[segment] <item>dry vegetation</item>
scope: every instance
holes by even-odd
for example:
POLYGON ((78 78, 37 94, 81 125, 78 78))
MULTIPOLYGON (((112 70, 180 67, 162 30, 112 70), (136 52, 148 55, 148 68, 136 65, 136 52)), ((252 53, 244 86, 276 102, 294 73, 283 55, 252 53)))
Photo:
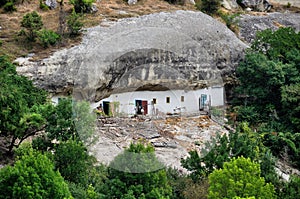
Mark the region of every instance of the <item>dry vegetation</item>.
MULTIPOLYGON (((39 45, 31 45, 24 42, 18 41, 16 39, 18 33, 21 28, 20 23, 25 14, 35 10, 41 15, 45 28, 52 30, 57 31, 59 24, 59 17, 60 9, 59 7, 54 10, 43 11, 39 7, 39 0, 25 0, 23 4, 17 5, 17 12, 7 13, 0 9, 0 41, 2 41, 2 45, 0 48, 0 55, 6 54, 12 59, 22 56, 25 56, 29 53, 35 53, 35 59, 43 58, 61 48, 69 47, 80 42, 80 38, 70 39, 66 38, 59 44, 53 47, 45 49, 39 45)), ((129 6, 124 0, 102 0, 96 2, 98 12, 91 14, 85 14, 83 22, 85 27, 89 27, 99 25, 104 20, 115 20, 126 17, 134 17, 147 14, 164 11, 166 12, 178 10, 195 10, 194 6, 189 4, 184 6, 176 5, 171 5, 162 0, 141 0, 135 5, 129 6)), ((66 0, 63 8, 67 15, 72 11, 72 5, 70 5, 69 0, 66 0)))
MULTIPOLYGON (((0 49, 0 55, 8 55, 11 59, 15 59, 16 57, 25 56, 30 53, 35 53, 35 59, 43 58, 48 56, 59 49, 72 46, 80 42, 80 37, 71 39, 65 38, 56 46, 45 49, 42 46, 29 44, 16 39, 17 35, 21 28, 20 23, 25 14, 35 10, 41 15, 45 28, 52 30, 57 31, 59 24, 59 17, 60 9, 59 7, 54 10, 43 11, 39 7, 39 0, 24 0, 23 4, 17 5, 17 12, 7 13, 0 9, 0 42, 2 42, 0 49)), ((126 17, 135 17, 147 14, 159 12, 168 12, 178 10, 196 10, 195 6, 190 4, 180 5, 171 5, 163 0, 141 0, 135 5, 130 6, 123 0, 97 0, 96 4, 99 11, 93 14, 86 14, 84 17, 84 23, 85 27, 89 27, 99 25, 104 20, 115 20, 126 17)), ((299 11, 299 9, 291 8, 277 4, 275 4, 273 11, 284 11, 288 9, 292 11, 299 11)), ((72 9, 72 5, 70 5, 69 0, 65 0, 63 9, 66 14, 70 13, 72 9)))

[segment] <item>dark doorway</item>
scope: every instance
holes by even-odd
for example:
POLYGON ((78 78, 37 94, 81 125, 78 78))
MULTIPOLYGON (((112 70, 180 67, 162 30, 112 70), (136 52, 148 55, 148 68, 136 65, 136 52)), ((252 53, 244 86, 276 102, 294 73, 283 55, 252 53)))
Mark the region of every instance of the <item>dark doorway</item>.
POLYGON ((109 115, 109 111, 110 103, 109 101, 103 101, 103 112, 107 115, 109 115))
POLYGON ((206 108, 205 105, 206 107, 207 99, 207 95, 205 94, 201 94, 201 97, 199 99, 199 110, 202 111, 206 108))
POLYGON ((136 114, 141 114, 145 115, 148 114, 148 102, 145 100, 135 100, 136 110, 136 114))
POLYGON ((142 114, 142 110, 141 112, 142 108, 142 100, 135 100, 136 112, 136 114, 142 114))

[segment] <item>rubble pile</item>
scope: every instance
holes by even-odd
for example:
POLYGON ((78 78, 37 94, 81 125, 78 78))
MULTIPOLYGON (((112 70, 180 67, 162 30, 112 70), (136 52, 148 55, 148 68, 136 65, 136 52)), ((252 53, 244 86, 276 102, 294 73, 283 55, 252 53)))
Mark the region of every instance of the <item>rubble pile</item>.
POLYGON ((90 149, 93 154, 97 158, 99 162, 106 164, 113 160, 115 156, 122 152, 131 142, 135 142, 142 140, 150 143, 155 147, 156 155, 166 166, 170 166, 184 171, 180 164, 180 160, 187 157, 189 151, 196 150, 200 153, 201 149, 204 147, 204 143, 208 142, 219 133, 221 134, 228 133, 223 127, 213 121, 206 115, 202 115, 193 117, 181 116, 170 116, 158 118, 143 117, 125 118, 98 118, 97 133, 100 136, 98 140, 90 149))

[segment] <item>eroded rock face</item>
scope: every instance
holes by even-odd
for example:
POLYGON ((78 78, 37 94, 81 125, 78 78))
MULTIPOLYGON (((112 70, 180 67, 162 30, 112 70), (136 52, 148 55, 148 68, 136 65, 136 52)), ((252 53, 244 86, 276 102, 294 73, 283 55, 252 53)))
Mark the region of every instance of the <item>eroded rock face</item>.
POLYGON ((246 8, 250 8, 251 10, 263 12, 265 11, 269 11, 272 7, 272 3, 271 5, 268 0, 240 0, 239 4, 245 9, 246 8))
POLYGON ((92 101, 96 101, 109 95, 113 92, 123 92, 133 91, 143 87, 154 87, 158 85, 172 89, 196 89, 215 84, 222 84, 223 78, 234 71, 238 63, 243 57, 243 50, 248 47, 242 42, 224 25, 211 17, 200 12, 184 11, 178 11, 173 13, 158 13, 135 18, 124 19, 114 23, 106 24, 88 29, 82 43, 75 47, 57 52, 52 56, 39 62, 25 62, 18 69, 19 73, 31 77, 38 86, 55 93, 63 93, 73 90, 74 96, 92 101))
POLYGON ((278 28, 283 27, 291 27, 295 28, 296 31, 300 31, 300 14, 298 13, 269 13, 264 16, 258 16, 242 15, 240 19, 239 20, 240 38, 248 43, 252 43, 255 38, 256 34, 257 31, 261 31, 267 29, 277 30, 278 28))

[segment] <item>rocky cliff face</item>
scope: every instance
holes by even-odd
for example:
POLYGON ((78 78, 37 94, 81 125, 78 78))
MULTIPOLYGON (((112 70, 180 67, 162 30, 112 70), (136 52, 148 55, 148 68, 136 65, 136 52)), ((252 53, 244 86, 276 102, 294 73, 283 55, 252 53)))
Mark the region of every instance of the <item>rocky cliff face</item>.
POLYGON ((142 88, 160 87, 172 89, 194 89, 215 84, 222 84, 223 77, 233 72, 238 62, 242 59, 244 50, 247 46, 242 42, 224 25, 211 17, 200 12, 184 11, 179 11, 172 13, 161 13, 148 15, 141 17, 124 19, 114 23, 104 23, 100 26, 88 29, 81 44, 75 47, 57 52, 52 56, 39 62, 20 62, 19 73, 31 77, 38 86, 55 93, 65 93, 73 89, 74 94, 78 97, 93 101, 98 100, 114 92, 131 91, 142 88))
POLYGON ((300 31, 300 14, 298 13, 269 13, 263 16, 260 16, 242 15, 240 19, 239 18, 240 35, 239 35, 242 40, 249 44, 255 39, 256 33, 258 31, 264 30, 269 28, 273 30, 275 30, 281 27, 291 27, 295 28, 296 31, 300 31))

